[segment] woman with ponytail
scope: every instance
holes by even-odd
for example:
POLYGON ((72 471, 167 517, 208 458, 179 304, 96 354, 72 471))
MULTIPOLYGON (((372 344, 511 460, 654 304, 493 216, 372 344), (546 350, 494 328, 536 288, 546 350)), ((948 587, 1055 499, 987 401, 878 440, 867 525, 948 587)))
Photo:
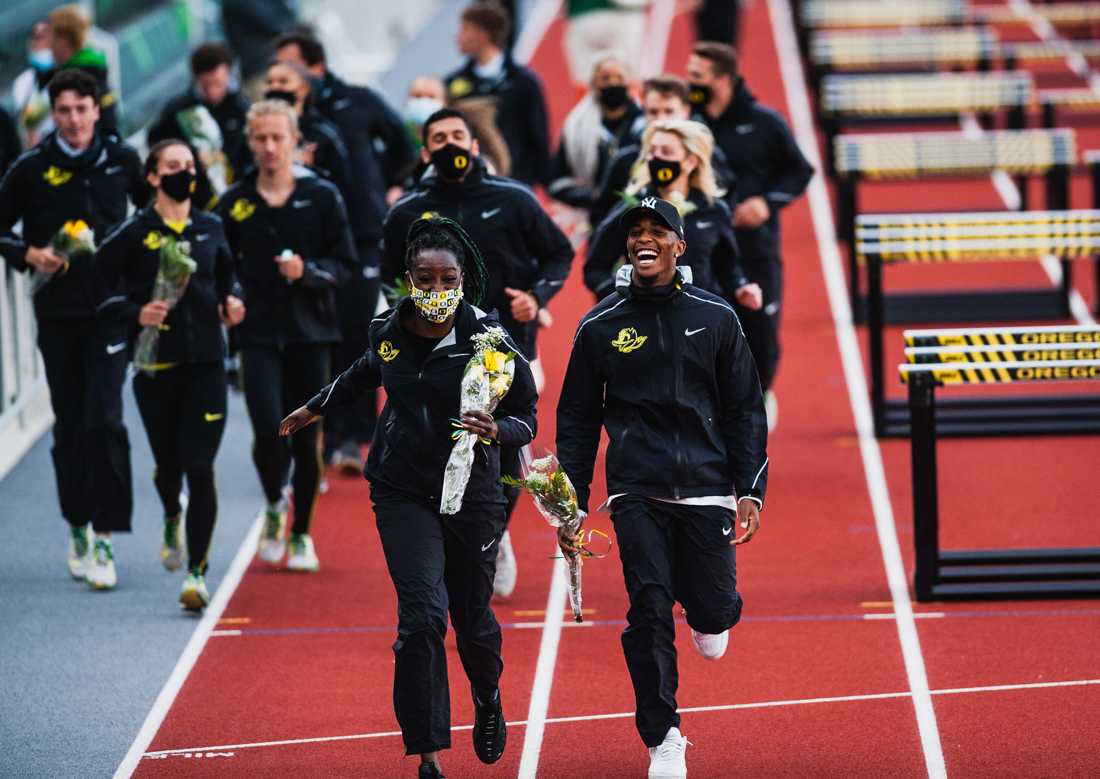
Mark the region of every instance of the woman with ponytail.
POLYGON ((369 324, 369 350, 333 382, 283 421, 279 433, 288 436, 312 423, 333 408, 353 403, 362 393, 383 386, 388 397, 377 426, 366 469, 379 533, 398 600, 398 636, 395 645, 394 705, 407 753, 421 755, 420 777, 441 777, 437 752, 450 747, 450 703, 444 642, 449 611, 462 663, 470 684, 475 708, 474 751, 483 763, 495 763, 503 754, 506 733, 499 688, 502 665, 500 628, 490 607, 497 547, 506 522, 506 503, 500 480, 500 448, 524 446, 535 437, 537 392, 527 359, 508 335, 504 347, 516 354, 514 382, 493 415, 473 411, 459 415, 462 374, 475 350, 471 338, 501 324, 479 308, 488 281, 481 253, 462 227, 448 218, 419 219, 411 225, 407 240, 405 280, 411 293, 369 324), (439 514, 441 490, 455 427, 452 420, 489 443, 480 444, 460 512, 452 516, 439 514))

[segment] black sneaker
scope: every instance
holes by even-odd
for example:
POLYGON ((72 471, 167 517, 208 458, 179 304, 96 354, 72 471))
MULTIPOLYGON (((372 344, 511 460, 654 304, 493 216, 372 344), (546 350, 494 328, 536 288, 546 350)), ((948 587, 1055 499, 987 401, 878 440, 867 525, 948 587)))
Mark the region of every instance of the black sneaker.
POLYGON ((418 779, 446 779, 439 769, 434 763, 421 763, 419 769, 418 779))
POLYGON ((482 702, 475 692, 473 697, 475 709, 475 722, 472 735, 475 754, 482 763, 489 764, 497 762, 503 754, 506 742, 506 724, 503 714, 499 690, 495 690, 489 702, 482 702))

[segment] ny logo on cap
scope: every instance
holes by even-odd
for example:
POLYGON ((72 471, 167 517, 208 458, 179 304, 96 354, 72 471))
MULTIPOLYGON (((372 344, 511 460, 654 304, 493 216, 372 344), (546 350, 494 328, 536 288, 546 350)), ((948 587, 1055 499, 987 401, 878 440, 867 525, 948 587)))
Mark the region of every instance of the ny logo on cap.
POLYGON ((657 205, 657 199, 654 197, 647 197, 642 200, 640 205, 645 208, 656 209, 657 205))

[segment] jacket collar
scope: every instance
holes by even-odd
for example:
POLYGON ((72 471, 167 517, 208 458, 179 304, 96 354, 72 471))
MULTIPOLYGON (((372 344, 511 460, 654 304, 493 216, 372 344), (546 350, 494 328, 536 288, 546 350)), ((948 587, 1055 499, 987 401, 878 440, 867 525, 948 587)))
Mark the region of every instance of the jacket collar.
POLYGON ((690 266, 677 266, 677 273, 672 283, 668 285, 666 294, 646 294, 648 290, 639 295, 638 288, 632 285, 633 267, 628 262, 621 266, 616 274, 615 283, 616 292, 625 299, 634 299, 641 298, 655 300, 662 300, 670 298, 685 284, 691 284, 693 280, 693 274, 690 266))
POLYGON ((92 141, 89 147, 76 156, 71 156, 62 149, 58 131, 56 129, 41 142, 50 160, 62 168, 83 170, 92 168, 104 162, 107 157, 107 149, 102 137, 98 131, 94 133, 92 141))
MULTIPOLYGON (((488 314, 479 308, 463 300, 456 312, 454 326, 450 332, 442 338, 435 348, 440 349, 466 343, 473 334, 482 331, 485 327, 500 324, 495 314, 488 314)), ((401 317, 406 314, 416 315, 411 297, 404 297, 385 316, 385 321, 379 334, 384 337, 400 339, 407 333, 401 325, 401 317)))

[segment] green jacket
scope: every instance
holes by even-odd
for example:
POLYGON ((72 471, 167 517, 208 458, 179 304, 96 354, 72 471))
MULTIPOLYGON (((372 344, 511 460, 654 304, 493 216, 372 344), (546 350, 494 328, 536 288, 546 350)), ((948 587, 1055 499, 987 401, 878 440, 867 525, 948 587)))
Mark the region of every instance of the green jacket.
POLYGON ((567 17, 572 18, 588 13, 596 11, 614 10, 619 11, 639 11, 643 8, 632 8, 621 4, 612 0, 567 0, 565 13, 567 17))

